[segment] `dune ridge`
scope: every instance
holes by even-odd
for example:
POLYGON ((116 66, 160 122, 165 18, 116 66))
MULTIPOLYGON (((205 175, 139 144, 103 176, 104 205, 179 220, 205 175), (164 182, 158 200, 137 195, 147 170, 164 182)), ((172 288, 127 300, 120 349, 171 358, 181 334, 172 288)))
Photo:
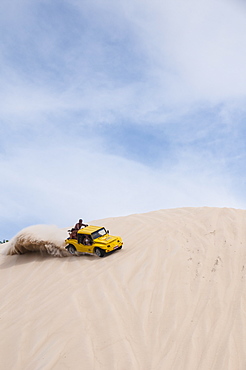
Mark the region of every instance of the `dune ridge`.
POLYGON ((121 235, 124 242, 123 249, 105 258, 92 256, 53 258, 35 253, 20 255, 0 255, 1 282, 0 287, 0 331, 0 355, 2 369, 47 369, 57 370, 74 369, 99 370, 104 369, 174 370, 178 369, 191 370, 245 370, 246 363, 246 210, 201 207, 164 210, 94 221, 90 223, 105 226, 114 235, 121 235))

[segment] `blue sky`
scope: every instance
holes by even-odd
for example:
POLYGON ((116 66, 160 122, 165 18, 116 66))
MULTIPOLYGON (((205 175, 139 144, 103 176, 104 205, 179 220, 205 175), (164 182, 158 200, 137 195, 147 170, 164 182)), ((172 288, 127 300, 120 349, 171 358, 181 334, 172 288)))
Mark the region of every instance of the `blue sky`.
POLYGON ((42 223, 68 227, 82 217, 85 221, 167 208, 191 206, 246 207, 245 184, 246 90, 246 7, 241 0, 194 1, 168 0, 123 0, 89 0, 50 1, 44 0, 2 0, 0 6, 0 84, 0 166, 1 170, 0 239, 12 237, 24 227, 42 223))

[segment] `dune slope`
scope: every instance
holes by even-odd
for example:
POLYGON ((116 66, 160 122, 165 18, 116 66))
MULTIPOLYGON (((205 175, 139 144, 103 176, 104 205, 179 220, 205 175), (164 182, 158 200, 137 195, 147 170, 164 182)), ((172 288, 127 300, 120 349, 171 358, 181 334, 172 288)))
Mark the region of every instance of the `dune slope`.
POLYGON ((92 223, 105 226, 114 235, 122 235, 125 248, 106 258, 88 256, 59 258, 34 252, 20 255, 0 255, 1 278, 0 283, 0 348, 1 368, 19 370, 52 369, 94 369, 139 369, 143 370, 158 369, 170 369, 229 370, 246 368, 246 244, 246 210, 210 208, 205 207, 162 210, 138 215, 100 220, 92 223))

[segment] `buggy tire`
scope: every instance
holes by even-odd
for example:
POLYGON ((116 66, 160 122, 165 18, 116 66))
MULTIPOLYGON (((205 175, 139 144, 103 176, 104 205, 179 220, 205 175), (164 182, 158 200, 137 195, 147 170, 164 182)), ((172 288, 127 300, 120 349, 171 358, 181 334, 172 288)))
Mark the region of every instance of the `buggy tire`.
POLYGON ((66 248, 70 254, 75 255, 76 253, 76 248, 72 245, 68 245, 66 248))
POLYGON ((100 248, 96 247, 95 250, 95 254, 99 257, 104 257, 105 255, 105 251, 100 248))

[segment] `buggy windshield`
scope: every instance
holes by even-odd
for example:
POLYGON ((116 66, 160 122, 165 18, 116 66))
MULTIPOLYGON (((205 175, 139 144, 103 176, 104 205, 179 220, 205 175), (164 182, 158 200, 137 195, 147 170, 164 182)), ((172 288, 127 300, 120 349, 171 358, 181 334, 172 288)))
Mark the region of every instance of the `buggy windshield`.
POLYGON ((92 233, 91 235, 93 239, 93 240, 102 236, 106 235, 107 233, 105 229, 106 228, 102 228, 92 233))

